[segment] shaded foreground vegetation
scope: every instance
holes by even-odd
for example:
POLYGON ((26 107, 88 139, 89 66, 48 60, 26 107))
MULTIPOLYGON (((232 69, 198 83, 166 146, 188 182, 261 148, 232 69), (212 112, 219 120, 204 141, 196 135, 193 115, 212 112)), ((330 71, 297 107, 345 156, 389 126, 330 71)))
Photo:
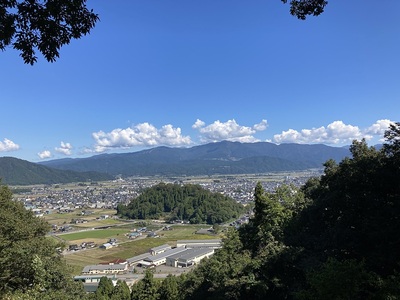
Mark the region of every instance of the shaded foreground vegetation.
POLYGON ((65 267, 55 253, 53 244, 44 241, 46 224, 19 205, 11 201, 11 195, 7 187, 2 186, 0 192, 1 209, 0 214, 0 295, 13 299, 239 299, 398 299, 400 294, 400 259, 398 253, 400 245, 400 183, 400 122, 392 125, 385 135, 387 142, 380 151, 368 146, 365 141, 353 142, 351 149, 352 157, 345 159, 338 164, 333 161, 325 162, 325 174, 320 178, 312 178, 300 189, 290 186, 283 186, 274 193, 265 193, 260 183, 256 185, 254 196, 255 204, 255 215, 246 226, 228 232, 222 248, 192 271, 179 277, 171 276, 161 282, 153 280, 151 271, 129 292, 121 281, 113 288, 104 278, 96 294, 84 295, 79 287, 72 289, 72 281, 66 274, 65 267))

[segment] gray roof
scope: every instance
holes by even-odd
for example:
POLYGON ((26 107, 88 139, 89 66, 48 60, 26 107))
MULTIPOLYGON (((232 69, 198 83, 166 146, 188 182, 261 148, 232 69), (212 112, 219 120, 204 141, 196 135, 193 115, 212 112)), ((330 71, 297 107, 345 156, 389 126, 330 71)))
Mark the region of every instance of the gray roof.
POLYGON ((186 248, 184 247, 178 247, 176 248, 170 249, 166 251, 153 256, 149 256, 145 258, 145 261, 149 261, 151 262, 166 258, 167 257, 172 255, 186 250, 186 248))
POLYGON ((82 271, 82 273, 88 273, 93 270, 105 271, 108 270, 118 270, 122 271, 126 270, 126 264, 114 264, 112 265, 89 265, 84 267, 82 271))
POLYGON ((167 244, 165 244, 163 245, 149 249, 152 251, 156 252, 160 250, 171 249, 171 246, 167 244))
POLYGON ((183 260, 186 261, 189 261, 197 257, 205 255, 214 252, 214 250, 209 248, 196 248, 194 249, 189 249, 183 253, 184 254, 177 259, 181 261, 183 260))
POLYGON ((168 257, 169 259, 182 260, 190 260, 199 256, 201 256, 209 253, 213 253, 214 251, 213 249, 209 248, 187 248, 186 251, 175 254, 168 257))
POLYGON ((148 257, 149 255, 149 253, 145 253, 143 254, 129 258, 127 260, 128 264, 131 264, 142 260, 148 257))
POLYGON ((205 240, 179 240, 178 239, 177 244, 198 244, 202 243, 207 244, 221 244, 222 242, 222 240, 220 239, 207 239, 205 240))
POLYGON ((206 243, 202 244, 187 244, 187 247, 190 248, 220 248, 223 246, 220 244, 215 243, 211 244, 207 244, 206 243))

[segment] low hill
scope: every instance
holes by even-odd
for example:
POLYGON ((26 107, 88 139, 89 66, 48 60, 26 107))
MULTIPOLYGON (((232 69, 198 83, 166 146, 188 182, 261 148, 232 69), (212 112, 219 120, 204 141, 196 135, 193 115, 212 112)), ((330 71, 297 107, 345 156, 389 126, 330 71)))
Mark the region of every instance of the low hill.
POLYGON ((313 168, 322 168, 323 163, 330 159, 338 161, 349 155, 349 148, 331 147, 324 145, 283 144, 279 145, 265 142, 254 143, 224 142, 213 143, 187 148, 180 148, 160 147, 131 153, 113 154, 105 154, 84 158, 53 160, 40 163, 57 169, 80 171, 93 171, 115 175, 132 176, 139 175, 170 175, 174 176, 185 175, 243 174, 250 173, 261 173, 265 172, 303 170, 313 168))
POLYGON ((154 219, 163 218, 169 220, 186 220, 193 224, 202 223, 212 224, 225 222, 238 217, 244 212, 244 207, 233 199, 218 193, 214 193, 207 190, 198 185, 186 184, 188 185, 168 184, 161 183, 152 187, 145 189, 138 197, 134 199, 126 206, 122 204, 118 205, 117 212, 120 216, 132 219, 154 219))
POLYGON ((3 184, 14 185, 46 184, 64 183, 84 181, 96 181, 113 179, 112 176, 95 172, 80 172, 65 170, 54 169, 49 167, 19 159, 11 157, 0 157, 0 177, 3 184))

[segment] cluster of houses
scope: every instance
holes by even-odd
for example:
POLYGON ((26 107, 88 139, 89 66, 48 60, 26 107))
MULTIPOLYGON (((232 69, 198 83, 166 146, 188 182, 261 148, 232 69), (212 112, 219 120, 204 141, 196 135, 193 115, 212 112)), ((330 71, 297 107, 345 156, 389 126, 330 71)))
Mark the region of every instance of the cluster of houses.
MULTIPOLYGON (((160 182, 170 183, 175 182, 176 184, 176 179, 162 178, 128 178, 111 181, 106 184, 94 182, 88 185, 79 183, 74 187, 63 188, 59 185, 44 185, 33 187, 30 192, 22 193, 16 196, 16 200, 23 202, 27 209, 32 209, 37 216, 41 216, 52 213, 69 213, 78 210, 82 210, 90 212, 91 209, 116 209, 117 205, 121 203, 126 204, 139 195, 144 188, 150 187, 160 182)), ((186 183, 198 184, 208 190, 226 195, 245 205, 253 201, 254 188, 260 179, 256 176, 227 176, 205 181, 200 176, 198 180, 195 178, 184 178, 177 183, 181 184, 186 183)), ((278 186, 283 183, 299 186, 305 183, 308 178, 320 175, 320 171, 311 171, 300 176, 293 177, 280 175, 276 177, 276 180, 263 181, 262 184, 267 191, 273 191, 278 186)))
POLYGON ((76 251, 86 249, 91 249, 97 247, 97 244, 95 242, 91 241, 87 242, 82 242, 82 243, 78 245, 79 244, 72 244, 68 246, 68 251, 76 251))
POLYGON ((216 249, 220 248, 223 245, 221 239, 211 239, 207 240, 178 240, 175 248, 167 244, 152 248, 147 252, 143 254, 126 259, 118 259, 108 262, 95 265, 89 265, 84 267, 81 275, 73 277, 75 280, 83 282, 88 291, 94 288, 102 276, 107 276, 116 280, 124 280, 131 284, 135 281, 134 278, 138 277, 134 275, 137 268, 156 268, 162 265, 175 268, 187 268, 198 264, 202 259, 207 258, 213 255, 216 249))

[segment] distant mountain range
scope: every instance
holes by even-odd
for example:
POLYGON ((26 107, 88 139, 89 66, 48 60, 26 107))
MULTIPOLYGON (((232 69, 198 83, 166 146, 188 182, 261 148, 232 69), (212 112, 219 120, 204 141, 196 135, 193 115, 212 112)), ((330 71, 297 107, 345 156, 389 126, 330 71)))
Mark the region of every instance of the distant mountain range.
POLYGON ((283 171, 303 170, 313 168, 322 168, 323 163, 330 159, 339 161, 350 154, 348 147, 332 147, 320 144, 315 145, 293 144, 284 144, 278 145, 266 142, 246 143, 224 141, 186 148, 157 147, 152 149, 129 153, 117 154, 105 154, 97 155, 87 158, 71 158, 47 161, 39 164, 52 168, 82 172, 91 171, 113 175, 130 176, 139 176, 162 175, 168 176, 193 175, 238 174, 247 174, 283 171))
POLYGON ((350 154, 348 147, 332 147, 320 144, 315 145, 293 144, 284 144, 278 145, 266 142, 252 143, 245 143, 224 141, 186 148, 157 147, 152 149, 129 153, 95 155, 87 158, 71 158, 52 160, 38 163, 34 163, 11 157, 0 157, 0 176, 2 183, 13 185, 44 184, 107 180, 112 179, 116 176, 150 176, 154 175, 169 176, 183 176, 227 174, 249 174, 270 172, 304 170, 314 168, 323 168, 323 163, 330 159, 339 161, 350 154))
POLYGON ((103 174, 95 172, 79 172, 67 170, 61 170, 48 167, 42 165, 11 157, 0 157, 0 178, 2 184, 15 185, 45 184, 49 184, 94 181, 109 180, 115 178, 108 174, 103 174))

